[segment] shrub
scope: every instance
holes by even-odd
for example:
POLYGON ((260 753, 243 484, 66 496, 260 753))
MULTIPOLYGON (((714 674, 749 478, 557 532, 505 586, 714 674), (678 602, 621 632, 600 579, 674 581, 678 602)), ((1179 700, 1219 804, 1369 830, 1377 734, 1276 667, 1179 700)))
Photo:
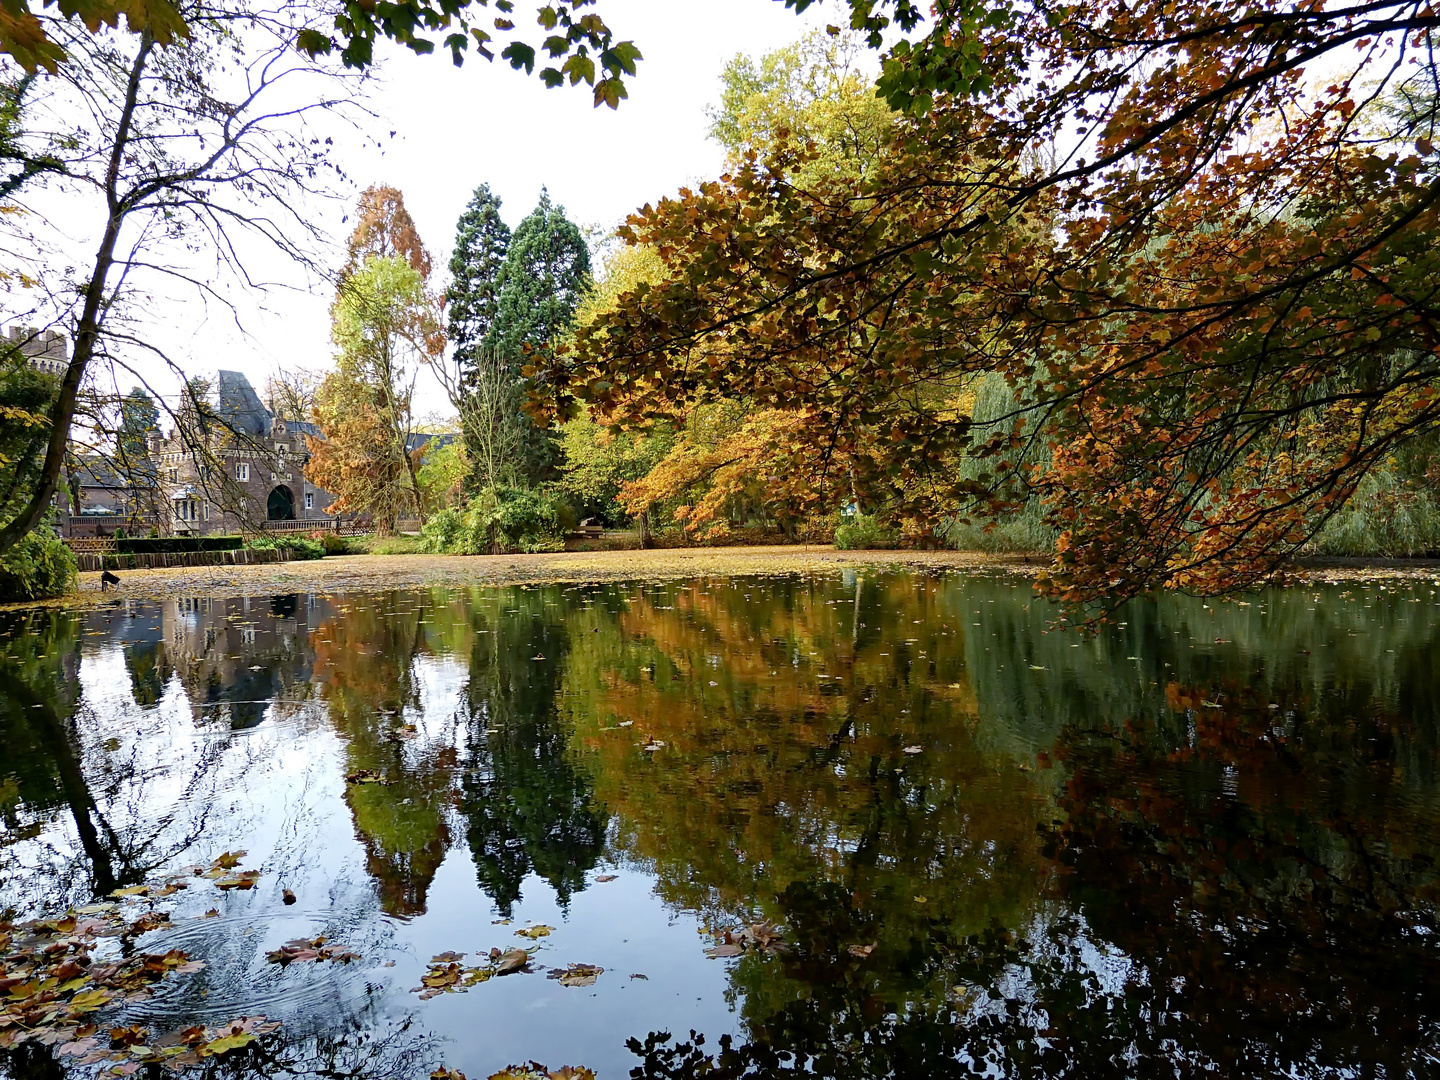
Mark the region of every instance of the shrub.
POLYGON ((529 552, 562 550, 566 531, 573 526, 573 515, 569 507, 554 490, 546 488, 493 487, 485 490, 470 500, 464 511, 448 507, 431 516, 422 529, 421 550, 431 553, 464 554, 496 553, 507 550, 529 552))
POLYGON ((325 555, 338 555, 350 553, 350 547, 345 538, 330 530, 315 530, 308 534, 309 539, 320 544, 325 555))
POLYGON ((876 517, 862 514, 856 514, 842 522, 835 530, 834 541, 835 547, 845 550, 884 548, 894 548, 898 546, 898 536, 891 530, 882 526, 876 517))
POLYGON ((422 552, 434 554, 453 553, 465 524, 465 515, 458 508, 448 507, 432 514, 421 528, 419 548, 422 552))
POLYGON ((26 602, 62 596, 73 584, 77 570, 75 557, 68 547, 47 528, 43 526, 26 536, 0 559, 0 602, 26 602))
POLYGON ((318 541, 302 536, 284 536, 282 537, 258 537, 250 540, 246 546, 252 550, 290 550, 296 560, 321 559, 326 553, 325 547, 318 541))

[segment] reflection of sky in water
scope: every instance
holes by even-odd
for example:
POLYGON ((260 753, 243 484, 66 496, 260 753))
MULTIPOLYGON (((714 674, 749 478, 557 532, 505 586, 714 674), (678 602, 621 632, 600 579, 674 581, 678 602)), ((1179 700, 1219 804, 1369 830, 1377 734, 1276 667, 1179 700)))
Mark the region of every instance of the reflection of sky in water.
MULTIPOLYGON (((1173 599, 1130 608, 1119 624, 1089 639, 1054 631, 1022 582, 846 573, 829 579, 186 601, 56 617, 58 654, 25 660, 26 637, 0 638, 10 673, 53 704, 99 818, 109 873, 121 884, 240 849, 263 874, 255 890, 221 893, 202 883, 163 902, 177 923, 144 939, 145 948, 180 947, 208 961, 206 972, 168 986, 135 1014, 154 1029, 263 1011, 293 1040, 357 1029, 411 1048, 414 1056, 371 1054, 397 1074, 422 1074, 440 1062, 480 1078, 512 1061, 589 1065, 617 1078, 636 1063, 623 1041, 660 1029, 788 1044, 830 1024, 834 1044, 925 1023, 924 1053, 979 1057, 969 1033, 1027 1025, 1033 1050, 1164 1057, 1223 1065, 1236 1018, 1267 1017, 1246 980, 1276 981, 1323 1016, 1343 997, 1408 1011, 1409 1040, 1333 1026, 1309 1036, 1339 1063, 1393 1052, 1401 1069, 1436 1052, 1432 995, 1382 987, 1386 965, 1433 964, 1437 902, 1437 609, 1431 583, 1264 594, 1236 604, 1173 599), (536 972, 421 1001, 413 994, 433 953, 512 948, 527 923, 549 924, 536 965, 597 964, 606 970, 594 987, 566 988, 536 972), (785 924, 789 953, 708 960, 710 932, 754 917, 785 924), (1182 988, 1166 1012, 1185 1023, 1204 972, 1224 972, 1197 1028, 1186 1033, 1126 1011, 1158 985, 1182 988), (265 951, 317 933, 363 954, 354 966, 265 964, 265 951), (1274 967, 1326 938, 1329 919, 1376 949, 1333 957, 1323 979, 1274 967), (1152 1032, 1119 1052, 1078 1001, 1152 1032), (1398 953, 1385 921, 1402 906, 1415 931, 1398 953), (1386 881, 1384 896, 1352 879, 1363 855, 1386 881), (1193 967, 1166 951, 1170 934, 1205 961, 1193 967), (1238 928, 1257 952, 1228 961, 1238 928), (346 782, 364 770, 387 776, 390 786, 346 782)), ((0 854, 0 902, 32 909, 82 902, 97 872, 34 716, 8 705, 0 779, 13 784, 0 854)), ((1318 1077, 1299 1053, 1272 1063, 1318 1077)))

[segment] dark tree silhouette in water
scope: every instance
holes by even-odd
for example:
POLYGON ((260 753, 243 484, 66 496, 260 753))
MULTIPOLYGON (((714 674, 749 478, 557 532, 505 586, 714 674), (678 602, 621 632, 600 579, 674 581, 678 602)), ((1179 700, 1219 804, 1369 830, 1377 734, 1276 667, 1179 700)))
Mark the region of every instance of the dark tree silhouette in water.
POLYGON ((556 715, 555 698, 568 642, 562 624, 531 616, 545 611, 538 598, 545 594, 521 592, 508 598, 520 611, 506 616, 506 631, 476 635, 468 693, 470 769, 466 772, 461 810, 468 822, 466 831, 481 888, 494 899, 503 916, 509 917, 527 875, 537 873, 552 886, 562 907, 585 885, 585 873, 595 865, 604 847, 608 815, 593 805, 593 785, 571 756, 568 733, 556 715))

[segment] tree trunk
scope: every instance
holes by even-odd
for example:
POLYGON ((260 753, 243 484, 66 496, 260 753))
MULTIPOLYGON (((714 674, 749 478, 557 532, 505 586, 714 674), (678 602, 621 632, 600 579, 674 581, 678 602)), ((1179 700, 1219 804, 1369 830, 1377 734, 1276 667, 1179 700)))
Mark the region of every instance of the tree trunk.
POLYGON ((642 549, 649 549, 652 545, 652 539, 649 518, 649 509, 640 512, 638 516, 638 522, 640 538, 640 545, 642 549))
POLYGON ((79 390, 99 337, 108 277, 114 261, 114 250, 130 207, 117 193, 119 169, 127 151, 142 75, 155 42, 149 30, 141 32, 139 48, 131 68, 126 97, 106 174, 108 216, 90 278, 83 292, 84 302, 76 329, 74 349, 50 415, 51 431, 38 486, 28 503, 15 518, 0 529, 0 554, 9 550, 38 525, 50 508, 64 463, 79 390))

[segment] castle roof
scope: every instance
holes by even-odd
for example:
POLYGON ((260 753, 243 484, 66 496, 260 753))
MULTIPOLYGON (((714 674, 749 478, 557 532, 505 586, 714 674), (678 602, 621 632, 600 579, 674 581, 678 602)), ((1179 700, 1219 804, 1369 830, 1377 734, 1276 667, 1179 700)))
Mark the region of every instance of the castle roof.
POLYGON ((273 423, 273 415, 260 399, 249 381, 243 373, 233 371, 219 370, 217 374, 218 409, 221 420, 235 430, 259 437, 267 436, 273 423))

